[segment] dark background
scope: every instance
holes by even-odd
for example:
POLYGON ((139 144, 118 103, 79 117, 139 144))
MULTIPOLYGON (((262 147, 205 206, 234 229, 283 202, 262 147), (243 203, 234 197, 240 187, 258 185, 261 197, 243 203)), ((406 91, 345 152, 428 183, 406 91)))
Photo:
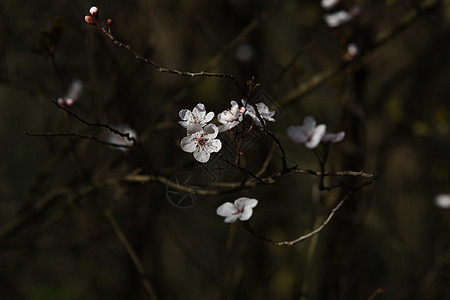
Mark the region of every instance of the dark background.
MULTIPOLYGON (((442 299, 450 298, 449 210, 434 205, 435 195, 449 192, 450 142, 449 136, 450 54, 450 5, 448 1, 341 1, 339 8, 348 9, 358 5, 361 13, 348 23, 336 29, 327 28, 319 1, 173 0, 105 1, 0 1, 0 299, 148 299, 147 294, 136 268, 103 211, 110 208, 144 266, 157 296, 162 299, 442 299), (93 4, 100 8, 100 23, 113 19, 112 31, 116 38, 164 67, 194 72, 203 71, 233 73, 241 87, 253 76, 277 109, 277 122, 268 124, 285 148, 289 166, 318 170, 319 166, 312 151, 290 141, 285 132, 289 125, 301 125, 305 116, 312 115, 332 132, 346 130, 345 142, 334 145, 327 169, 361 171, 378 174, 378 179, 348 200, 321 234, 293 247, 273 247, 243 231, 239 222, 228 226, 214 211, 222 203, 245 195, 260 200, 251 220, 256 230, 276 240, 290 240, 311 230, 342 196, 338 191, 317 192, 318 177, 291 174, 281 177, 275 185, 216 196, 198 196, 196 206, 180 210, 168 200, 165 183, 127 183, 119 180, 129 174, 151 174, 152 168, 167 179, 181 172, 195 175, 196 184, 207 185, 239 179, 241 173, 232 167, 222 172, 196 164, 191 154, 183 152, 178 146, 186 131, 177 124, 179 110, 203 102, 208 111, 220 112, 244 95, 230 79, 200 77, 192 78, 158 72, 113 43, 83 19, 93 4), (146 157, 139 150, 119 151, 91 140, 72 137, 29 137, 23 133, 76 133, 102 138, 108 133, 103 128, 87 126, 51 103, 65 94, 74 78, 84 82, 83 94, 69 109, 91 123, 126 124, 135 129, 146 157), (351 61, 344 60, 347 45, 353 42, 360 46, 360 55, 351 61), (249 60, 238 56, 242 49, 252 50, 249 60)), ((243 166, 256 172, 272 147, 272 139, 262 135, 244 151, 243 166)), ((279 171, 282 163, 276 150, 268 171, 279 171)))

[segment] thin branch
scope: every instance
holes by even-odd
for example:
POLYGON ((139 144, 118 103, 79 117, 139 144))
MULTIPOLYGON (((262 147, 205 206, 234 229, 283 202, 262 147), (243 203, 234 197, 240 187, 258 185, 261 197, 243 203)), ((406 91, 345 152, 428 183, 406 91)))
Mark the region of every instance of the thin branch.
POLYGON ((275 142, 277 146, 281 153, 282 165, 282 169, 281 173, 287 173, 289 170, 287 166, 286 154, 285 153, 284 149, 281 144, 277 137, 271 132, 265 128, 263 127, 261 130, 272 138, 275 142))
POLYGON ((274 153, 274 151, 277 145, 278 144, 274 143, 262 166, 260 170, 257 172, 256 176, 260 177, 267 169, 272 158, 274 153))
POLYGON ((93 140, 101 144, 107 145, 112 147, 125 148, 133 148, 133 146, 131 145, 127 145, 112 143, 105 141, 104 141, 93 136, 84 135, 76 132, 68 132, 46 133, 29 133, 25 131, 24 133, 26 136, 33 137, 75 137, 83 139, 88 139, 93 140))
POLYGON ((128 133, 123 133, 107 124, 97 123, 92 123, 85 120, 69 110, 64 107, 60 105, 55 101, 51 102, 56 105, 56 106, 77 119, 84 124, 90 127, 99 127, 104 128, 120 136, 125 138, 129 141, 133 142, 134 146, 137 142, 137 140, 128 133))
POLYGON ((104 209, 104 213, 117 236, 120 241, 123 245, 133 262, 140 276, 144 286, 151 300, 152 299, 158 299, 158 298, 152 285, 149 280, 148 274, 147 273, 142 262, 132 246, 131 245, 128 239, 115 218, 110 209, 104 209))
POLYGON ((294 245, 312 237, 321 232, 325 228, 342 205, 347 200, 355 193, 360 189, 365 186, 370 185, 376 178, 376 176, 373 177, 350 190, 342 199, 332 210, 328 216, 321 225, 312 231, 293 240, 287 241, 275 241, 258 233, 251 227, 249 222, 244 222, 243 225, 244 229, 250 233, 258 238, 263 240, 275 246, 294 246, 294 245))
POLYGON ((144 62, 145 63, 150 65, 155 68, 157 72, 174 74, 180 76, 184 76, 193 78, 196 77, 213 77, 226 79, 230 79, 238 88, 242 92, 244 91, 237 81, 233 74, 225 73, 219 73, 207 72, 203 71, 197 72, 182 71, 175 69, 164 68, 155 62, 144 57, 137 52, 129 45, 123 43, 118 40, 109 32, 99 24, 97 20, 95 20, 95 24, 98 30, 111 40, 113 44, 121 48, 125 49, 132 54, 135 58, 144 62))

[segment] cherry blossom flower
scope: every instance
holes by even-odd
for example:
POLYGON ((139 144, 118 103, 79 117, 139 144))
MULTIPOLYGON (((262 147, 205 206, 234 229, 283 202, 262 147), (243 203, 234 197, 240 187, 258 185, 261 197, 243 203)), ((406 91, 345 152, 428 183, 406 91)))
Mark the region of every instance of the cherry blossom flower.
POLYGON ((435 197, 434 202, 437 207, 445 209, 450 209, 450 194, 440 194, 435 197))
POLYGON ((287 130, 288 135, 294 142, 299 143, 305 144, 306 147, 311 149, 317 147, 320 142, 325 135, 326 131, 326 125, 322 124, 316 126, 316 122, 314 118, 309 116, 304 119, 304 122, 302 126, 289 126, 287 130))
POLYGON ((321 0, 321 7, 324 9, 330 9, 336 6, 340 1, 341 0, 321 0))
MULTIPOLYGON (((125 137, 110 131, 107 136, 106 141, 111 144, 127 146, 132 146, 134 142, 125 137)), ((116 126, 113 126, 113 128, 120 132, 124 134, 128 134, 131 138, 137 139, 137 135, 136 131, 125 124, 120 124, 116 126)), ((125 151, 128 149, 125 147, 112 147, 115 149, 123 151, 125 151)))
POLYGON ((206 110, 204 104, 198 103, 191 112, 191 111, 187 109, 183 109, 178 113, 182 121, 179 121, 179 124, 183 127, 187 129, 188 135, 196 132, 202 130, 203 127, 214 118, 214 112, 206 113, 206 110))
POLYGON ((262 102, 255 104, 257 110, 262 120, 263 124, 261 122, 260 118, 259 118, 253 105, 247 104, 245 100, 242 100, 243 104, 245 108, 245 115, 247 115, 251 117, 254 121, 256 126, 262 127, 265 123, 266 119, 268 121, 274 122, 276 121, 273 117, 275 113, 275 111, 270 111, 268 107, 263 103, 262 102))
POLYGON ((250 219, 253 213, 253 208, 258 204, 258 200, 250 198, 245 197, 241 197, 234 201, 234 203, 228 202, 221 205, 217 208, 216 213, 220 216, 225 217, 224 223, 233 223, 238 219, 241 221, 246 221, 250 219))
POLYGON ((217 118, 219 122, 223 124, 218 127, 220 132, 226 131, 234 127, 240 123, 243 119, 243 115, 239 106, 237 102, 233 100, 232 102, 231 100, 231 108, 223 111, 223 112, 218 114, 217 118))
POLYGON ((59 97, 57 101, 59 105, 71 106, 75 101, 79 98, 83 88, 83 84, 80 80, 76 79, 71 84, 67 93, 64 97, 59 97))
POLYGON ((340 10, 338 11, 333 13, 327 14, 324 15, 324 20, 328 27, 335 28, 349 21, 353 18, 352 14, 344 10, 340 10))
POLYGON ((185 137, 181 140, 181 147, 185 152, 192 153, 194 157, 198 162, 205 163, 209 160, 211 153, 220 151, 222 144, 220 140, 216 138, 218 134, 218 129, 216 125, 212 124, 207 124, 204 128, 189 135, 185 137))
POLYGON ((344 138, 345 136, 345 132, 343 131, 336 133, 327 133, 322 137, 321 142, 330 143, 334 143, 341 142, 344 138))

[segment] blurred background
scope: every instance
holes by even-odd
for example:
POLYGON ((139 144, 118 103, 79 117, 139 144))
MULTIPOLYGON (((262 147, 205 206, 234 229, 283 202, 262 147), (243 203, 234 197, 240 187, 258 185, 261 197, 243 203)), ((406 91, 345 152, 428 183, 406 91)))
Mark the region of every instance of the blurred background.
MULTIPOLYGON (((171 0, 99 1, 69 0, 23 1, 4 0, 0 1, 0 299, 429 299, 450 299, 450 205, 436 205, 435 196, 449 193, 450 131, 450 5, 449 1, 392 0, 374 1, 328 1, 171 0), (122 179, 129 175, 159 175, 168 180, 185 176, 197 187, 241 180, 242 174, 231 166, 214 167, 214 154, 209 164, 200 165, 178 146, 186 131, 177 124, 179 109, 192 109, 199 101, 216 114, 229 107, 230 101, 245 98, 246 81, 253 77, 260 85, 257 91, 276 112, 276 122, 267 125, 285 148, 288 166, 320 170, 314 152, 292 142, 285 133, 288 125, 300 125, 308 114, 327 125, 329 132, 346 131, 345 141, 332 146, 327 171, 361 171, 378 174, 378 179, 352 196, 318 236, 291 247, 274 247, 242 230, 240 222, 228 225, 214 212, 221 203, 245 196, 259 199, 250 223, 258 232, 275 240, 291 240, 314 229, 344 195, 344 191, 318 192, 318 177, 290 173, 279 178, 275 185, 213 195, 195 195, 192 205, 180 208, 165 182, 129 182, 122 179), (112 33, 117 39, 163 67, 193 72, 207 71, 233 74, 240 87, 227 78, 185 77, 159 72, 119 47, 83 19, 92 5, 98 6, 100 25, 112 18, 112 33), (89 136, 104 142, 110 133, 104 128, 84 124, 52 103, 60 98, 63 106, 88 122, 133 128, 142 148, 123 151, 80 136, 89 136), (147 286, 119 236, 121 231, 145 269, 147 286), (23 133, 74 133, 78 136, 29 137, 23 133)), ((273 147, 273 140, 259 133, 243 151, 242 166, 256 173, 273 147)), ((275 150, 265 175, 281 170, 280 152, 275 150)), ((224 145, 231 145, 228 135, 222 134, 224 145)), ((224 154, 234 147, 224 146, 224 154)))

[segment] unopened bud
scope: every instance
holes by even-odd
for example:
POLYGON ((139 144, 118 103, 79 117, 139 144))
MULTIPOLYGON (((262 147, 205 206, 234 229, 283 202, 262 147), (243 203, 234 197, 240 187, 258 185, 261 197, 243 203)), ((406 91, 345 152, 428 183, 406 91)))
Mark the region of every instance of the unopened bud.
POLYGON ((92 16, 88 15, 86 15, 85 18, 85 22, 89 24, 94 25, 95 23, 95 22, 92 16))
POLYGON ((97 18, 99 10, 98 9, 96 6, 92 6, 89 10, 89 13, 95 18, 97 18))

